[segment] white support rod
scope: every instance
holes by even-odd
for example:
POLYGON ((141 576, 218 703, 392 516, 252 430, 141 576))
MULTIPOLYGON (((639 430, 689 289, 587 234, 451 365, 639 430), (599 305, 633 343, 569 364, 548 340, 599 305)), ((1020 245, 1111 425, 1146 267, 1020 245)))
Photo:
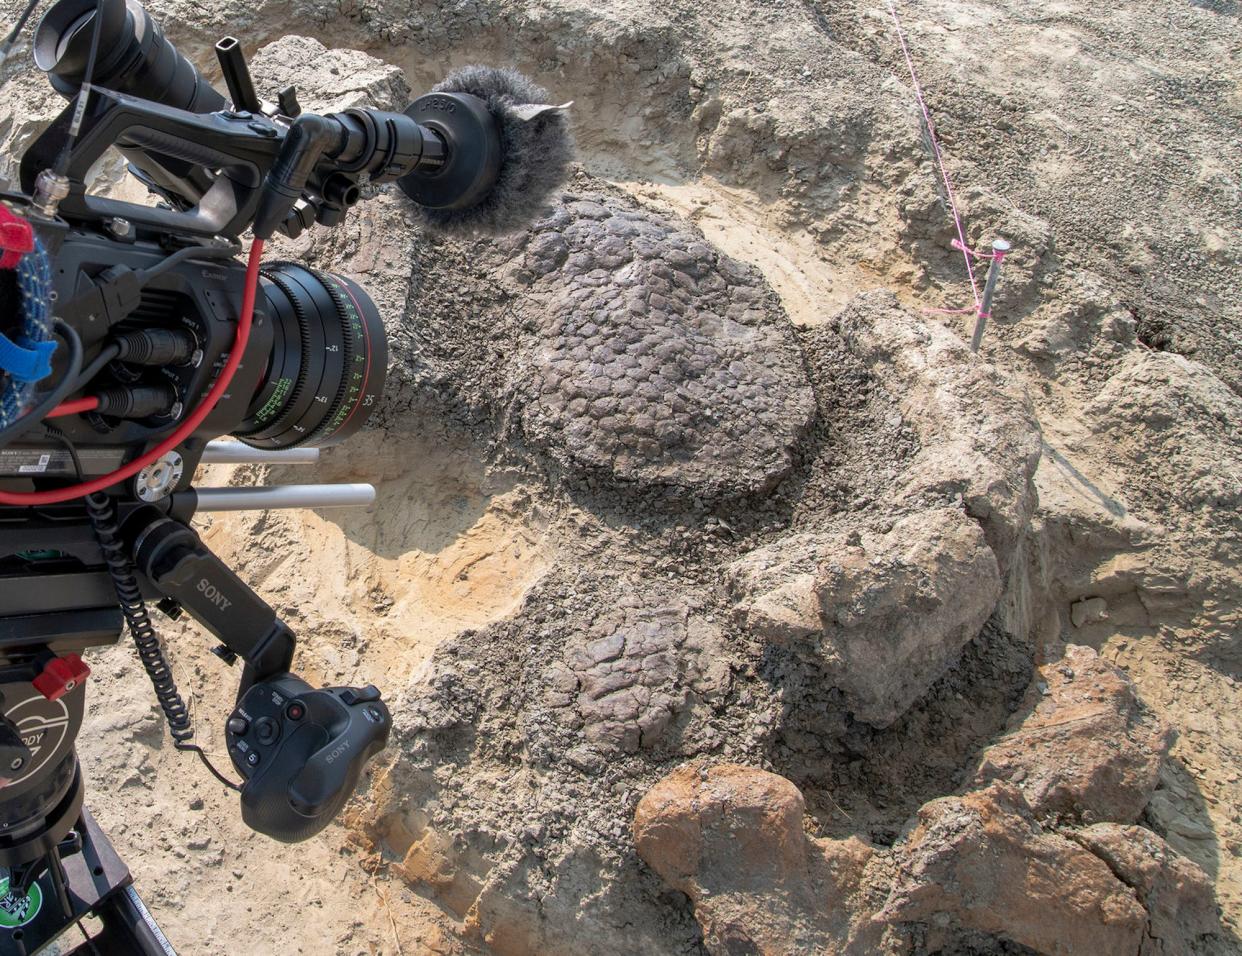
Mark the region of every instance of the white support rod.
POLYGON ((264 487, 251 487, 197 488, 198 511, 208 512, 309 508, 364 507, 374 504, 376 493, 374 485, 358 483, 354 484, 287 485, 264 487))
POLYGON ((200 464, 275 464, 284 465, 317 463, 319 459, 319 448, 299 448, 272 450, 255 448, 236 440, 218 439, 208 443, 200 460, 200 464))

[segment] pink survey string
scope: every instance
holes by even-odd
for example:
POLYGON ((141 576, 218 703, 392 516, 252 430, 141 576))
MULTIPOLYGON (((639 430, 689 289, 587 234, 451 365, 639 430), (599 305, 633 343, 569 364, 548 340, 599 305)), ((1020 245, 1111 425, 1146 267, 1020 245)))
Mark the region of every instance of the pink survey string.
POLYGON ((900 46, 910 74, 915 95, 927 129, 932 150, 944 184, 958 237, 952 245, 962 251, 975 303, 975 309, 951 310, 924 310, 930 312, 944 314, 967 314, 980 311, 982 301, 971 258, 995 258, 992 254, 979 253, 969 248, 965 239, 963 223, 957 207, 954 189, 937 139, 934 122, 925 100, 914 62, 893 0, 885 0, 894 23, 900 46))

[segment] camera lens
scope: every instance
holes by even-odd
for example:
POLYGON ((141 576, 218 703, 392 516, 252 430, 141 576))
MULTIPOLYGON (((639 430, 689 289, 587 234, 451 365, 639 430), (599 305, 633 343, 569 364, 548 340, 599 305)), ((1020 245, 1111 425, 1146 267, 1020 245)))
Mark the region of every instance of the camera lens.
POLYGON ((267 368, 244 421, 234 434, 246 443, 258 448, 275 449, 336 444, 356 432, 366 421, 382 395, 387 363, 387 342, 377 307, 358 285, 345 277, 322 273, 291 262, 278 262, 262 270, 262 289, 273 328, 273 345, 267 368))

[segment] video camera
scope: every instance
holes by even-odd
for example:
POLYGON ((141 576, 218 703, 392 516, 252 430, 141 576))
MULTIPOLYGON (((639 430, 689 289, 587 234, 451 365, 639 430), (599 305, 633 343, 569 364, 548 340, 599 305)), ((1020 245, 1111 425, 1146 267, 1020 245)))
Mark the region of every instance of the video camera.
MULTIPOLYGON (((258 97, 236 38, 216 45, 227 98, 178 52, 137 0, 58 0, 34 31, 33 60, 70 104, 21 157, 19 188, 0 190, 0 666, 0 886, 0 952, 34 953, 88 912, 103 920, 90 952, 171 953, 132 886, 128 872, 83 806, 84 785, 73 745, 83 718, 88 648, 114 643, 128 625, 178 749, 195 751, 220 780, 240 791, 244 822, 279 841, 300 841, 322 830, 350 796, 367 761, 386 744, 392 717, 375 686, 314 688, 291 673, 295 636, 271 608, 206 547, 189 523, 199 509, 346 504, 374 497, 370 486, 196 490, 190 483, 200 462, 281 461, 344 440, 361 428, 381 400, 388 356, 383 321, 357 282, 291 262, 261 262, 266 239, 339 224, 367 186, 396 182, 432 227, 504 230, 529 220, 563 179, 572 152, 562 107, 548 106, 545 92, 511 71, 472 67, 455 74, 400 113, 358 108, 321 116, 301 111, 293 86, 268 103, 258 97), (221 642, 216 651, 226 662, 244 661, 237 702, 224 727, 239 785, 218 772, 192 740, 193 730, 147 607, 148 600, 173 619, 186 611, 221 642), (91 194, 90 170, 114 146, 158 202, 146 206, 91 194), (245 265, 238 258, 247 228, 254 236, 245 265)), ((32 0, 0 55, 11 45, 37 1, 32 0)))

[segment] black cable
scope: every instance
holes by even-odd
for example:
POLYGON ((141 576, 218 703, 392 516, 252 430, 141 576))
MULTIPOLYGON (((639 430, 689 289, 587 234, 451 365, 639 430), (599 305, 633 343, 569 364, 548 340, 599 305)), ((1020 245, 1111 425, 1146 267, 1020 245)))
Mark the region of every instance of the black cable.
POLYGON ((68 395, 85 387, 107 364, 118 356, 120 349, 118 345, 112 344, 105 347, 89 366, 79 371, 72 381, 72 387, 63 387, 69 380, 68 375, 55 392, 50 394, 26 415, 6 428, 0 430, 0 449, 16 440, 29 428, 34 426, 37 417, 46 418, 46 414, 55 408, 68 395), (58 401, 51 402, 54 395, 58 401), (45 404, 47 409, 43 411, 45 404))
POLYGON ((144 288, 154 279, 187 259, 198 258, 212 259, 221 258, 231 258, 239 252, 239 247, 231 246, 190 246, 177 251, 168 256, 155 265, 138 273, 138 283, 140 287, 144 288))
POLYGON ((13 28, 0 46, 0 64, 7 57, 13 45, 23 29, 27 21, 38 4, 39 0, 29 0, 13 28))
POLYGON ((222 775, 212 764, 202 748, 189 742, 194 733, 188 709, 178 691, 172 672, 140 590, 133 565, 121 537, 112 500, 100 491, 86 497, 87 510, 116 591, 118 603, 127 622, 141 661, 151 681, 177 750, 196 752, 204 764, 219 781, 233 790, 241 790, 240 786, 222 775))
POLYGON ((76 478, 80 483, 85 479, 81 461, 75 444, 57 427, 45 424, 44 429, 48 438, 57 442, 63 446, 70 456, 76 473, 76 478))
POLYGON ((81 340, 74 329, 57 318, 54 322, 54 332, 69 344, 70 352, 68 368, 61 382, 32 408, 28 413, 0 430, 0 448, 7 446, 29 428, 42 421, 46 416, 51 411, 78 387, 78 381, 81 370, 83 352, 81 340))
POLYGON ((95 10, 91 41, 86 68, 78 93, 74 111, 64 144, 55 164, 54 172, 63 178, 68 170, 71 152, 79 131, 89 99, 102 27, 104 0, 97 0, 95 10))
POLYGON ((74 388, 70 390, 69 394, 84 388, 105 366, 120 354, 120 346, 116 344, 110 344, 104 348, 96 358, 79 374, 74 388))

